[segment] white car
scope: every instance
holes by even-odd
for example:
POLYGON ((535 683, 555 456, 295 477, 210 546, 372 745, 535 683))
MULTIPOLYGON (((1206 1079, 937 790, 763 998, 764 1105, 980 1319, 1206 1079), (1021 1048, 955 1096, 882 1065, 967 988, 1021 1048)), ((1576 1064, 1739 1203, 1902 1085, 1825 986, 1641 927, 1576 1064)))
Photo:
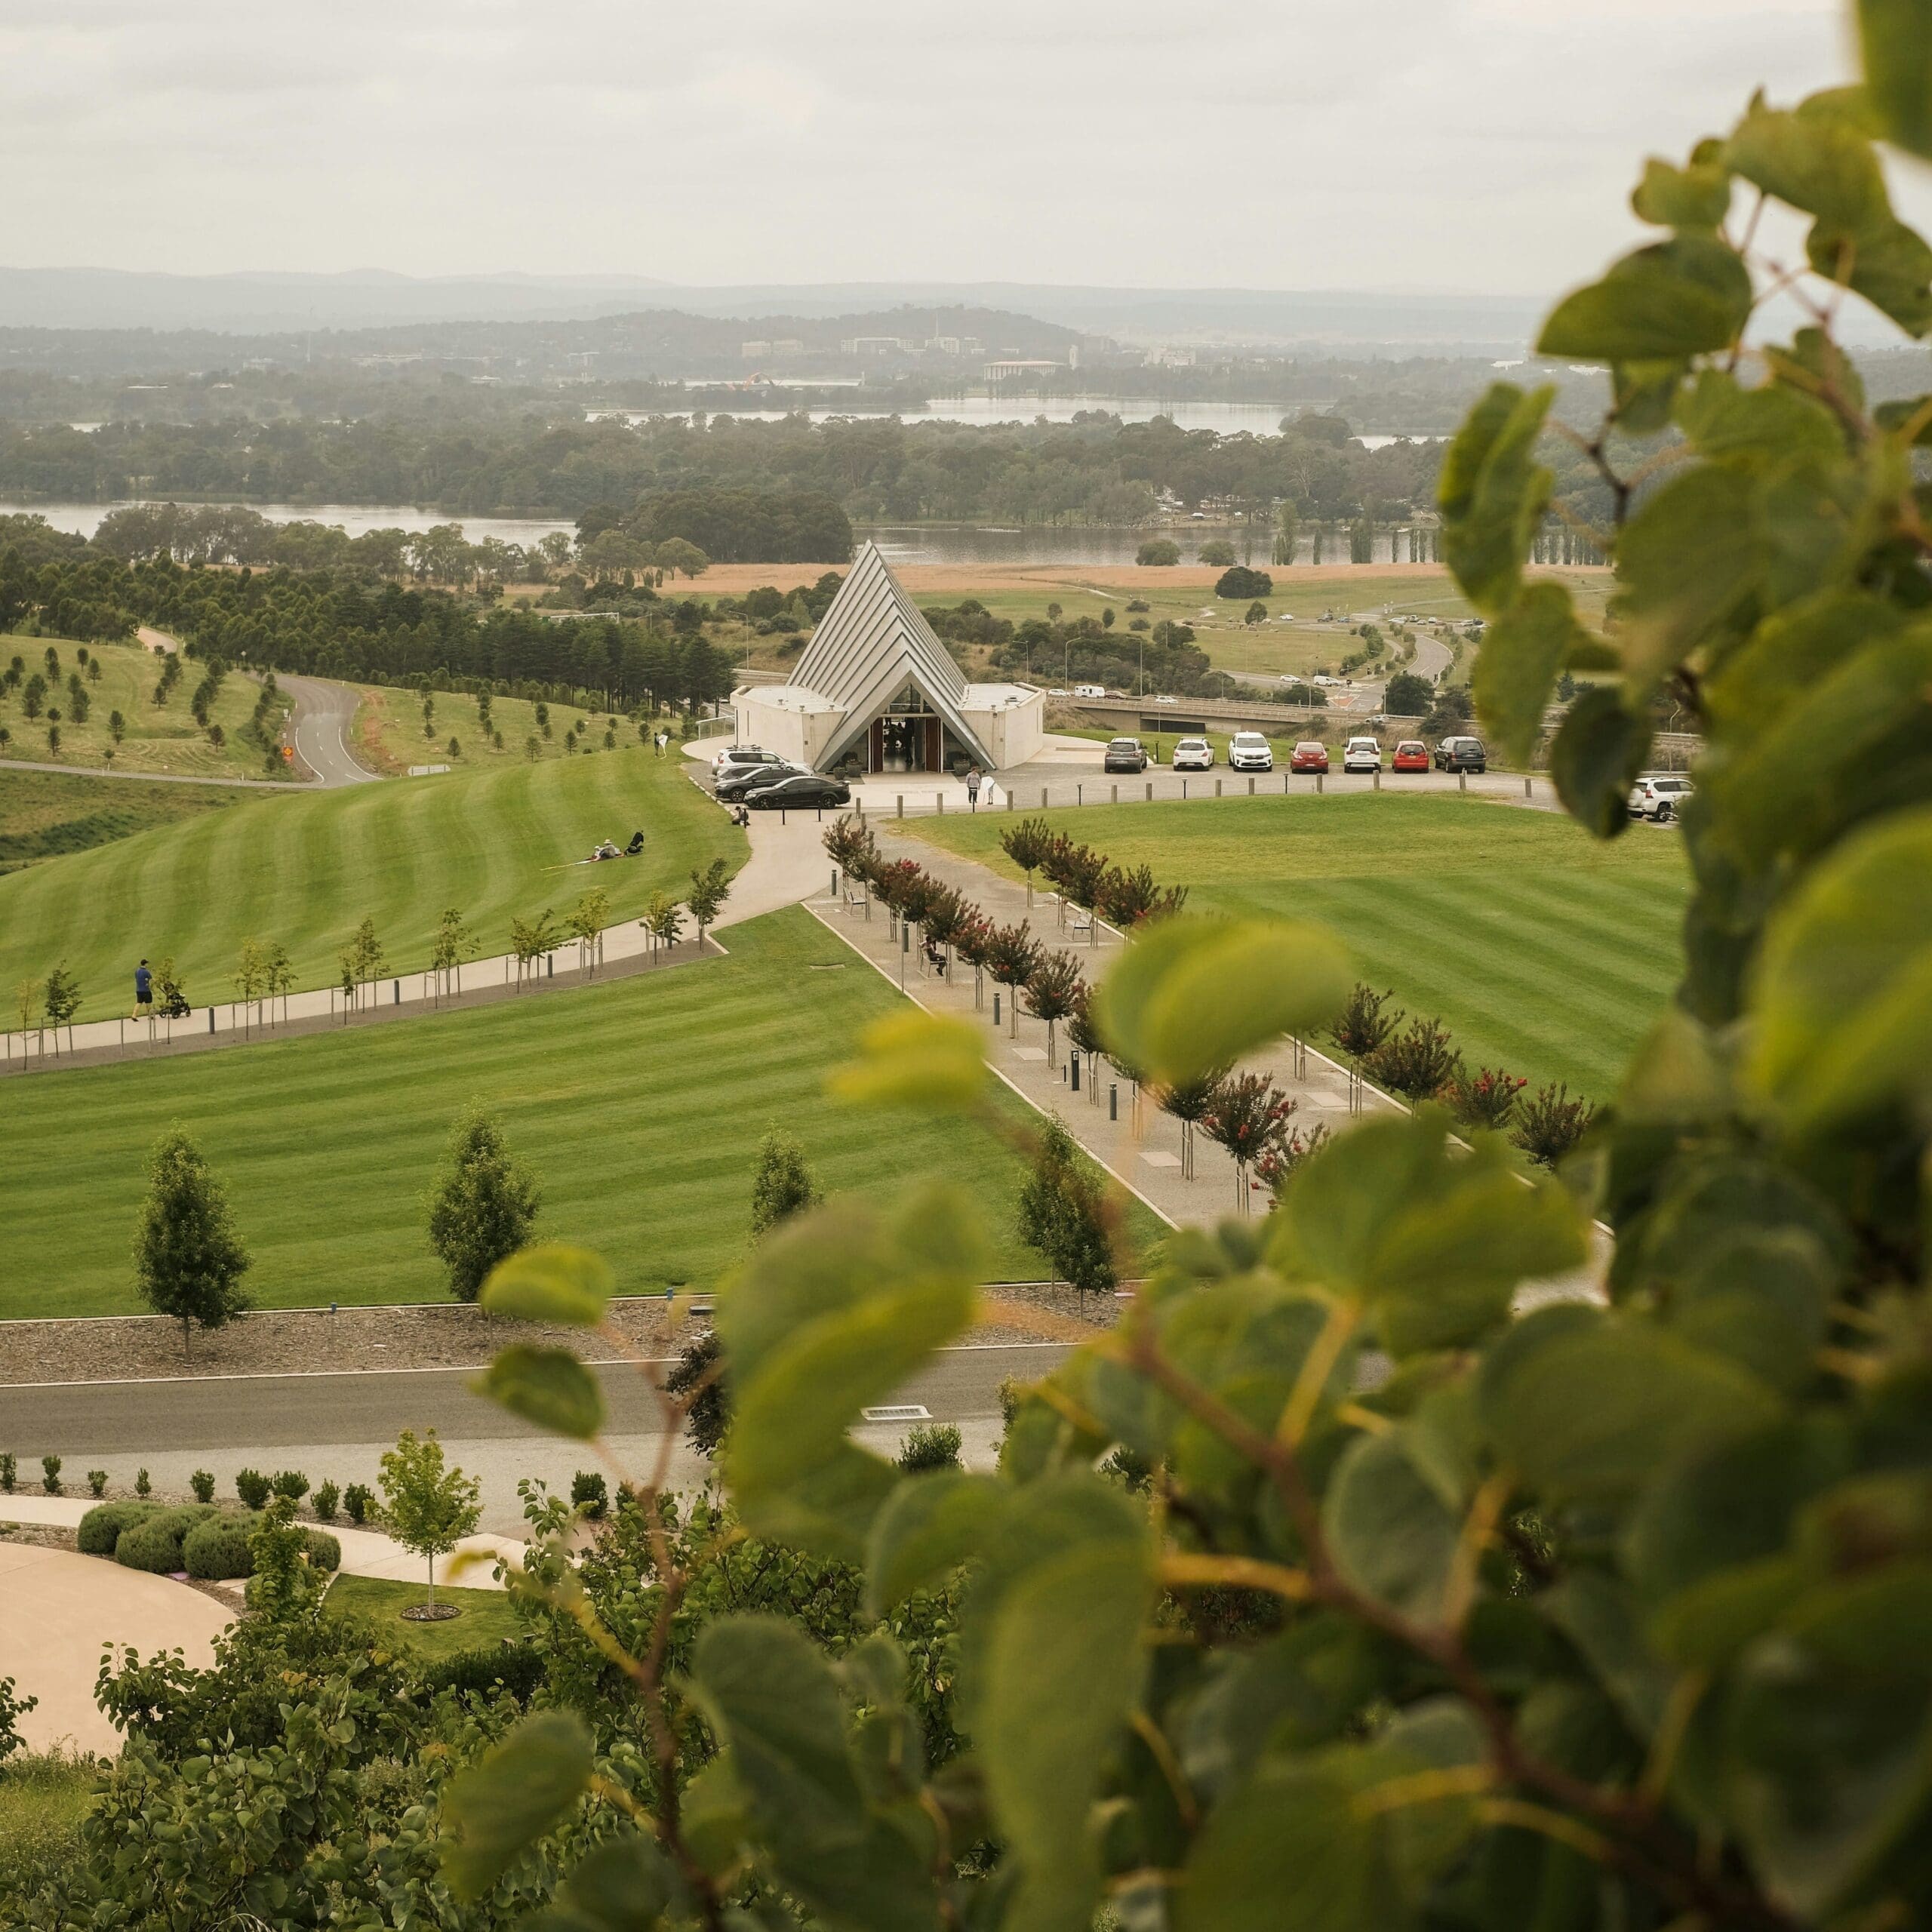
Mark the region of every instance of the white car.
POLYGON ((1215 764, 1215 755, 1210 742, 1204 737, 1190 737, 1177 740, 1171 757, 1171 768, 1176 771, 1208 771, 1215 764))
POLYGON ((1666 776, 1638 780, 1626 800, 1629 815, 1660 822, 1673 817, 1695 789, 1687 778, 1666 776))
POLYGON ((721 777, 731 770, 755 765, 777 765, 786 762, 778 754, 755 746, 734 746, 718 753, 712 762, 715 777, 721 777))
POLYGON ((1230 740, 1228 755, 1229 768, 1233 771, 1272 771, 1274 768, 1273 753, 1268 739, 1260 732, 1249 731, 1235 733, 1230 740))
POLYGON ((1169 694, 1156 695, 1153 700, 1156 705, 1168 706, 1177 706, 1180 700, 1176 696, 1169 694))
POLYGON ((1317 674, 1310 681, 1315 687, 1324 688, 1339 688, 1343 681, 1331 675, 1323 674, 1317 674))
POLYGON ((1343 768, 1345 773, 1379 771, 1383 764, 1380 743, 1373 737, 1358 737, 1349 738, 1343 753, 1343 768))

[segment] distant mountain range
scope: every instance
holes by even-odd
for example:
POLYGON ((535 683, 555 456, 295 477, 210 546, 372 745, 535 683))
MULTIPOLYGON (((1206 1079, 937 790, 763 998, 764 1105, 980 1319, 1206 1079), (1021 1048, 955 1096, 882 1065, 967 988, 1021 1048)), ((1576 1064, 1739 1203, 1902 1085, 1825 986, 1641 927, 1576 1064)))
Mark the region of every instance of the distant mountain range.
POLYGON ((828 317, 915 304, 1014 311, 1063 328, 1139 343, 1180 342, 1329 349, 1384 346, 1415 353, 1472 348, 1514 351, 1527 338, 1543 304, 1527 298, 1399 293, 1151 289, 1000 283, 764 285, 694 288, 644 276, 546 276, 516 274, 424 278, 369 269, 336 274, 256 273, 198 276, 91 268, 0 269, 0 327, 214 331, 235 334, 371 328, 433 322, 589 319, 657 309, 715 317, 828 317))

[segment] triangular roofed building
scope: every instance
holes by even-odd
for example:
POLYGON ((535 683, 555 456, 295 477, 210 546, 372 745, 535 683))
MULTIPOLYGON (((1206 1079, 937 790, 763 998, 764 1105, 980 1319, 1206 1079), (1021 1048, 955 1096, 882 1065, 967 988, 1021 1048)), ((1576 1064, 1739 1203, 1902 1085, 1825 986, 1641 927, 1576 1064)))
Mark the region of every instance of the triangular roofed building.
POLYGON ((1029 685, 971 683, 892 573, 875 544, 862 544, 849 572, 786 685, 746 685, 732 694, 737 737, 820 771, 852 771, 860 774, 1006 769, 1035 756, 1043 745, 1044 693, 1029 685))

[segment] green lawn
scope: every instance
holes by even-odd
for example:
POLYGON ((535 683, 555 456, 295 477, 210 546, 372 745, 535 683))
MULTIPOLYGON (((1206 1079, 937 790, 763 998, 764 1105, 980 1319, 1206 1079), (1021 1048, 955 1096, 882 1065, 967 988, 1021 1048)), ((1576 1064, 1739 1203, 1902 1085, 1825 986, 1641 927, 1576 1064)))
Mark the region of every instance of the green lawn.
POLYGON ((155 826, 174 824, 244 801, 248 795, 233 789, 12 770, 0 766, 0 873, 42 860, 108 844, 155 826))
POLYGON ((112 763, 117 769, 189 776, 259 778, 264 775, 262 745, 242 735, 261 693, 258 684, 236 672, 226 678, 208 716, 223 729, 224 742, 217 747, 193 718, 189 705, 205 668, 192 659, 183 660, 181 676, 164 707, 152 702, 164 660, 138 644, 79 645, 61 638, 0 635, 0 669, 20 656, 26 678, 38 672, 51 685, 45 702, 60 712, 59 750, 49 747, 46 712, 31 721, 24 715, 23 686, 0 697, 0 724, 11 734, 0 758, 86 768, 112 763), (66 682, 75 672, 82 672, 90 707, 86 722, 75 723, 66 682), (101 664, 100 680, 88 681, 78 654, 84 648, 101 664), (109 723, 117 709, 124 718, 125 737, 117 748, 109 723), (58 675, 48 678, 45 654, 51 645, 58 658, 58 675))
POLYGON ((775 1122, 800 1141, 822 1188, 884 1196, 912 1177, 943 1172, 985 1200, 1001 1278, 1038 1278, 1045 1269, 1011 1235, 1018 1159, 986 1129, 832 1106, 819 1097, 823 1075, 851 1054, 860 1027, 900 1000, 881 978, 802 910, 788 909, 731 931, 731 958, 485 1008, 163 1061, 128 1063, 0 1081, 0 1161, 10 1202, 0 1318, 138 1312, 128 1254, 146 1148, 172 1123, 189 1128, 226 1183, 255 1264, 247 1284, 258 1305, 276 1306, 438 1300, 447 1287, 425 1238, 423 1198, 459 1109, 474 1097, 500 1112, 512 1146, 535 1168, 543 1186, 542 1235, 587 1244, 608 1257, 625 1294, 712 1280, 745 1251, 752 1163, 761 1139, 775 1122))
POLYGON ((373 916, 392 972, 423 968, 442 909, 460 909, 488 956, 507 951, 510 918, 569 907, 591 885, 609 891, 616 915, 636 912, 654 888, 678 888, 694 863, 743 857, 744 838, 683 776, 683 761, 635 749, 316 792, 272 794, 0 878, 0 989, 38 979, 63 961, 82 980, 84 1020, 128 1010, 135 962, 172 956, 193 1004, 232 996, 231 975, 243 939, 281 940, 294 959, 298 988, 335 982, 339 952, 363 916, 373 916), (641 858, 592 868, 570 866, 605 837, 623 844, 639 828, 648 841, 641 858))
POLYGON ((401 1611, 424 1602, 427 1592, 426 1578, 405 1581, 339 1574, 324 1599, 324 1615, 337 1618, 360 1617, 376 1625, 388 1642, 426 1662, 439 1661, 463 1653, 497 1648, 503 1642, 521 1639, 525 1631, 505 1591, 438 1586, 435 1599, 457 1605, 463 1614, 455 1619, 427 1623, 406 1620, 401 1611))
POLYGON ((595 716, 581 707, 557 703, 545 706, 549 730, 546 736, 537 719, 534 700, 494 697, 491 702, 492 736, 481 732, 476 697, 471 694, 441 690, 432 691, 431 734, 425 736, 421 696, 415 691, 381 686, 359 686, 361 701, 354 725, 358 756, 368 768, 397 774, 416 764, 452 762, 458 770, 528 762, 528 740, 535 737, 539 759, 565 757, 567 736, 574 728, 583 741, 601 751, 607 729, 614 724, 619 746, 639 743, 636 724, 621 716, 595 716), (448 746, 453 737, 459 748, 453 761, 448 746), (499 734, 503 742, 500 750, 493 740, 499 734))
MULTIPOLYGON (((1053 812, 1054 829, 1097 846, 1124 866, 1149 865, 1163 881, 1189 884, 1193 909, 1318 918, 1348 940, 1364 978, 1393 989, 1404 1008, 1441 1018, 1471 1063, 1503 1066, 1535 1082, 1557 1078, 1595 1098, 1607 1097, 1632 1048, 1666 1001, 1681 971, 1680 925, 1690 884, 1678 835, 1640 825, 1608 846, 1595 842, 1566 818, 1469 797, 1386 792, 1346 797, 1233 799, 1053 812)), ((1018 875, 998 849, 1005 814, 907 821, 903 829, 1018 875)))

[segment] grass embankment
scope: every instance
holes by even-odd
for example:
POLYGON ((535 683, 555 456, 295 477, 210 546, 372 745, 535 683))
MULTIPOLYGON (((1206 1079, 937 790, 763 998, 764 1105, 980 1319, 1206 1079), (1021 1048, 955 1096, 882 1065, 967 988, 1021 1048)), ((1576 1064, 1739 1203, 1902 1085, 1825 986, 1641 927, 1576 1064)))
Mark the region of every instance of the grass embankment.
POLYGON ((248 795, 235 789, 158 783, 147 784, 82 775, 0 769, 0 874, 42 860, 91 849, 161 826, 173 825, 243 801, 248 795))
MULTIPOLYGON (((1053 829, 1103 850, 1122 866, 1149 865, 1161 880, 1190 886, 1189 909, 1320 918, 1346 938, 1363 978, 1394 993, 1408 1011, 1441 1017, 1471 1065, 1501 1066, 1537 1083, 1555 1078, 1598 1100, 1608 1095, 1633 1046, 1665 1004, 1681 971, 1680 924, 1690 883, 1678 835, 1640 825, 1607 846, 1593 841, 1566 818, 1475 798, 1386 792, 1367 795, 1241 798, 1051 813, 1053 829)), ((909 820, 902 829, 1018 876, 997 844, 1008 816, 909 820)))
POLYGON ((325 1618, 360 1617, 377 1626, 386 1642, 423 1662, 437 1662, 463 1653, 496 1649, 503 1642, 518 1640, 525 1632, 506 1591, 438 1586, 436 1602, 456 1606, 463 1614, 454 1619, 420 1623, 405 1619, 401 1612, 425 1602, 426 1583, 339 1574, 323 1601, 325 1618))
POLYGON ((678 889, 694 864, 745 856, 744 837, 687 781, 680 760, 639 749, 315 792, 273 794, 0 878, 0 989, 37 979, 63 961, 81 979, 83 1021, 127 1011, 136 961, 171 957, 194 1004, 232 997, 231 974, 243 939, 280 940, 293 956, 298 989, 334 983, 339 952, 365 915, 373 917, 392 972, 423 968, 442 910, 460 909, 488 956, 507 950, 510 918, 569 906, 592 886, 609 891, 614 917, 636 913, 654 888, 678 889), (623 844, 640 828, 648 840, 640 858, 596 866, 572 866, 605 837, 623 844))
POLYGON ((14 1202, 0 1284, 0 1318, 139 1312, 128 1256, 146 1148, 176 1122, 194 1134, 229 1191, 238 1225, 255 1259, 248 1291, 266 1307, 440 1300, 447 1285, 426 1241, 423 1200, 460 1109, 475 1097, 500 1112, 511 1146, 536 1169, 544 1192, 539 1233, 591 1246, 609 1257, 623 1294, 711 1281, 745 1251, 752 1172, 759 1142, 775 1123, 798 1140, 822 1189, 885 1197, 910 1177, 943 1172, 984 1202, 1001 1278, 1039 1278, 1046 1270, 1011 1235, 1020 1161, 986 1128, 829 1106, 820 1096, 823 1074, 852 1054, 860 1029, 900 1002, 894 990, 802 910, 786 910, 731 930, 731 958, 491 1007, 168 1060, 122 1064, 0 1082, 0 1162, 14 1202))
POLYGON ((597 716, 577 706, 552 703, 545 707, 548 731, 538 721, 535 701, 495 697, 491 701, 491 731, 486 734, 481 728, 477 700, 472 694, 433 691, 429 733, 425 734, 421 694, 412 691, 382 686, 358 686, 361 700, 353 725, 355 754, 367 768, 396 775, 416 765, 448 764, 460 771, 531 762, 531 739, 535 739, 537 760, 565 758, 568 734, 576 731, 580 746, 602 751, 607 730, 614 726, 618 747, 634 746, 640 743, 637 724, 621 716, 597 716), (453 737, 459 747, 454 757, 448 749, 453 737))
POLYGON ((0 721, 11 734, 0 758, 180 776, 260 778, 264 775, 264 747, 242 731, 252 717, 261 689, 255 681, 233 670, 225 678, 208 715, 223 731, 223 743, 217 747, 195 719, 189 706, 206 667, 192 658, 183 660, 180 678, 162 707, 152 702, 165 660, 139 645, 96 645, 84 647, 103 669, 99 681, 89 681, 78 655, 82 647, 63 639, 0 635, 0 669, 19 655, 23 663, 23 684, 0 697, 0 721), (38 672, 48 681, 45 704, 60 711, 60 746, 50 749, 45 709, 35 720, 24 716, 24 682, 38 672), (67 680, 79 671, 90 708, 85 723, 74 722, 67 680), (118 709, 125 734, 117 748, 109 722, 118 709), (57 655, 58 675, 48 675, 45 654, 51 645, 57 655))

